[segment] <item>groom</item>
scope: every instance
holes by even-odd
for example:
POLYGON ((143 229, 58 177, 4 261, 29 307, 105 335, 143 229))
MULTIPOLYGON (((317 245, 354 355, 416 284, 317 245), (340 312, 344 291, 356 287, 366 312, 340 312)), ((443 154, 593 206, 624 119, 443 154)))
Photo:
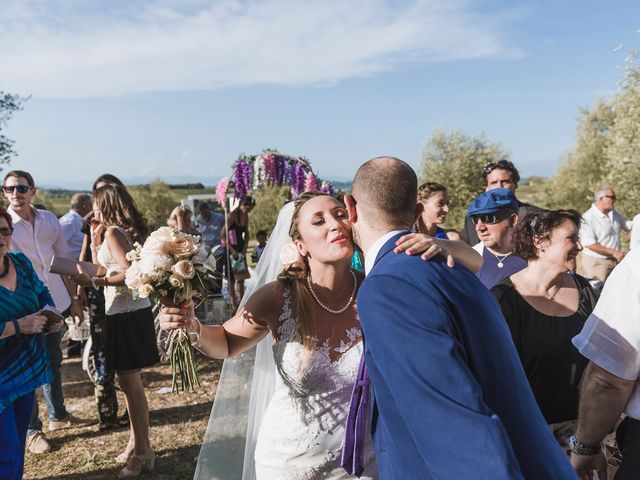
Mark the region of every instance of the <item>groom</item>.
POLYGON ((395 240, 410 228, 422 207, 416 206, 417 182, 415 173, 407 163, 392 157, 380 157, 367 162, 359 168, 353 182, 351 195, 345 197, 355 240, 365 254, 366 278, 358 293, 358 309, 365 340, 365 358, 373 389, 374 406, 371 430, 381 480, 405 480, 454 479, 458 480, 575 479, 575 474, 541 415, 522 369, 505 321, 492 295, 471 272, 462 267, 448 268, 443 260, 421 261, 420 257, 394 253, 395 240))

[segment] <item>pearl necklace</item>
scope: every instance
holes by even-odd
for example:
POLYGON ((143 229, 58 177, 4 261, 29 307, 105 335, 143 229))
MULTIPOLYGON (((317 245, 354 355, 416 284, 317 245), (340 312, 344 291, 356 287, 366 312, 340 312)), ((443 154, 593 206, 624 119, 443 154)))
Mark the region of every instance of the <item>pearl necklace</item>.
POLYGON ((310 273, 307 277, 307 281, 308 287, 313 297, 319 306, 328 312, 332 314, 337 315, 344 313, 351 305, 355 297, 357 286, 357 279, 353 271, 350 270, 354 283, 353 289, 351 295, 348 300, 347 304, 343 307, 339 309, 335 310, 328 307, 322 303, 315 292, 312 287, 310 273))

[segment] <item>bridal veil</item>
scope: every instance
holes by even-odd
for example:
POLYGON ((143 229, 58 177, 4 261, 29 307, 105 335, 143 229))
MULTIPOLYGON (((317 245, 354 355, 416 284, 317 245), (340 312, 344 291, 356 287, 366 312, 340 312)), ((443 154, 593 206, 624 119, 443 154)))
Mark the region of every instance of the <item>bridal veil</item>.
MULTIPOLYGON (((234 358, 229 358, 224 361, 210 418, 198 459, 194 479, 201 480, 255 480, 254 456, 257 438, 263 415, 275 390, 276 369, 271 350, 273 339, 270 333, 254 348, 234 358)), ((282 248, 291 241, 289 230, 294 208, 292 201, 281 208, 273 231, 255 270, 255 279, 247 288, 239 306, 243 306, 252 293, 266 284, 276 280, 283 267, 280 255, 282 248)))

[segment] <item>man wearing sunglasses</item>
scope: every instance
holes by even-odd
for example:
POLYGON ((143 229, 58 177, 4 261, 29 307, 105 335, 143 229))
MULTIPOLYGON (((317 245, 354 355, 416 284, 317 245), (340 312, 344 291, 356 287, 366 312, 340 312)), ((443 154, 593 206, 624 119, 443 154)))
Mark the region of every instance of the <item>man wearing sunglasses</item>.
POLYGON ((632 227, 632 222, 628 220, 615 209, 616 196, 612 187, 604 186, 595 190, 594 197, 594 202, 589 210, 584 213, 580 231, 580 240, 584 248, 581 257, 581 268, 579 273, 587 278, 605 282, 614 267, 624 258, 625 254, 621 249, 620 236, 621 230, 630 231, 632 227))
POLYGON ((473 248, 482 255, 484 262, 481 270, 476 274, 482 283, 489 289, 505 278, 523 269, 527 264, 525 260, 512 253, 512 235, 514 227, 517 221, 519 204, 512 191, 506 188, 496 188, 482 193, 472 202, 467 211, 468 216, 474 224, 476 233, 480 241, 473 248))
MULTIPOLYGON (((487 163, 483 168, 483 176, 485 184, 485 191, 489 191, 496 188, 505 188, 511 190, 514 194, 517 189, 520 178, 519 172, 512 162, 508 160, 500 160, 500 161, 487 163)), ((465 224, 461 236, 470 245, 476 245, 480 240, 478 237, 475 226, 471 218, 468 215, 465 220, 465 224)), ((523 218, 526 213, 539 210, 539 208, 525 203, 517 201, 518 205, 517 212, 519 217, 523 218)))
MULTIPOLYGON (((76 287, 71 281, 49 272, 49 266, 54 255, 72 258, 65 238, 58 220, 54 214, 45 210, 38 210, 30 204, 36 193, 33 177, 27 172, 18 170, 7 172, 4 178, 3 189, 4 194, 9 203, 7 210, 12 218, 14 229, 12 237, 12 248, 23 253, 28 257, 41 281, 47 286, 57 309, 66 315, 82 316, 83 312, 78 296, 75 295, 76 287)), ((64 404, 61 374, 62 351, 60 346, 61 332, 46 335, 46 347, 50 358, 53 375, 53 381, 42 388, 49 415, 49 430, 56 430, 82 424, 81 420, 69 414, 64 404)), ((32 453, 46 453, 51 447, 42 432, 42 423, 39 418, 37 401, 35 401, 28 432, 27 447, 32 453)))

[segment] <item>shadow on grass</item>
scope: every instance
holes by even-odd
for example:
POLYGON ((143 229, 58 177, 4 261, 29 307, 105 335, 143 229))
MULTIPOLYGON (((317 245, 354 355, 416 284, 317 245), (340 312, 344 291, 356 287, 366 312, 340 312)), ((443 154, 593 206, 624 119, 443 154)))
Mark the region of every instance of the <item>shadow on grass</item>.
MULTIPOLYGON (((203 402, 205 403, 192 404, 163 408, 150 411, 150 425, 154 427, 173 424, 180 424, 185 422, 185 420, 196 421, 208 418, 211 411, 212 402, 203 402)), ((56 438, 52 437, 48 439, 53 449, 57 451, 68 438, 94 438, 112 433, 116 431, 128 430, 128 426, 121 429, 111 430, 104 432, 96 431, 94 426, 88 429, 67 430, 64 437, 56 438)))
MULTIPOLYGON (((143 479, 147 479, 152 478, 156 480, 191 479, 195 470, 196 461, 200 448, 199 444, 193 446, 169 449, 156 450, 156 458, 155 467, 153 472, 145 472, 136 478, 143 479)), ((115 467, 104 467, 93 470, 69 474, 56 474, 55 477, 45 476, 32 477, 35 480, 54 479, 59 480, 100 480, 116 478, 118 473, 123 466, 115 467)))

